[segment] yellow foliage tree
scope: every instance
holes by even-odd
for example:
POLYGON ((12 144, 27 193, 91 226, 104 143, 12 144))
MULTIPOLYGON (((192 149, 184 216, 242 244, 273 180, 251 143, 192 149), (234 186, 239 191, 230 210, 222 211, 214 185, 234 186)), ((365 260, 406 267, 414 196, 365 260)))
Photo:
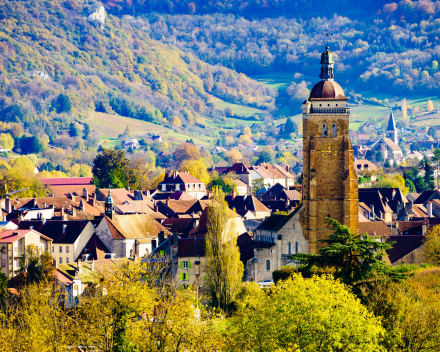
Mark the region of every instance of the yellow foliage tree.
POLYGON ((244 269, 243 264, 240 259, 240 252, 237 243, 237 234, 234 220, 231 222, 231 212, 225 198, 223 191, 218 187, 213 187, 212 205, 208 207, 207 221, 206 250, 206 262, 207 282, 211 297, 212 304, 216 307, 226 310, 235 297, 235 294, 241 283, 244 269))
POLYGON ((74 164, 70 169, 70 176, 73 177, 91 177, 92 175, 92 170, 90 166, 85 164, 74 164))
POLYGON ((233 148, 229 150, 227 154, 228 154, 228 160, 231 165, 232 165, 241 161, 243 157, 239 150, 234 148, 233 148))
POLYGON ((438 266, 440 265, 440 226, 438 225, 431 228, 428 232, 424 240, 425 244, 424 245, 424 254, 427 261, 434 264, 438 266))
POLYGON ((249 136, 253 135, 252 134, 251 130, 249 126, 245 126, 244 131, 243 129, 243 134, 249 136))
POLYGON ((385 350, 380 344, 385 332, 379 319, 370 312, 345 285, 326 276, 317 276, 307 279, 298 274, 294 273, 290 278, 275 285, 271 289, 270 294, 265 293, 254 284, 248 285, 243 295, 241 290, 238 296, 243 303, 237 303, 239 309, 236 315, 231 318, 229 328, 231 332, 229 350, 238 351, 247 351, 251 350, 256 352, 271 351, 309 352, 320 351, 350 351, 377 352, 385 350))
POLYGON ((0 136, 0 147, 2 147, 7 150, 11 151, 13 149, 14 145, 14 140, 10 133, 1 133, 0 136))
POLYGON ((400 188, 405 196, 409 193, 409 188, 405 186, 405 182, 404 178, 400 175, 385 175, 384 177, 380 178, 377 182, 372 185, 372 187, 377 188, 400 188))
POLYGON ((249 135, 242 134, 239 138, 239 143, 243 144, 247 146, 251 145, 252 144, 252 140, 250 139, 249 135))
POLYGON ((432 101, 430 100, 428 100, 427 106, 427 110, 428 112, 432 112, 434 110, 434 106, 432 101))
POLYGON ((173 116, 172 119, 172 125, 176 127, 180 127, 181 125, 181 121, 177 116, 173 116))
POLYGON ((210 183, 210 178, 209 174, 207 170, 207 167, 203 159, 200 159, 196 160, 193 159, 189 160, 185 160, 180 164, 179 171, 182 172, 186 171, 201 181, 206 185, 210 183))

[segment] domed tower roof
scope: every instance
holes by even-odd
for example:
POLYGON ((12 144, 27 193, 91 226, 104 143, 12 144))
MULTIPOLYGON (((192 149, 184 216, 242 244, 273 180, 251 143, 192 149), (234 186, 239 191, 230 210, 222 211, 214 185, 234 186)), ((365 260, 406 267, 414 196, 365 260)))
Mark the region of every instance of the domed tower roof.
POLYGON ((325 51, 321 54, 321 60, 320 64, 323 65, 335 64, 334 59, 333 52, 329 51, 329 47, 327 46, 325 51))
POLYGON ((312 89, 309 100, 316 100, 320 99, 327 100, 347 100, 347 99, 341 86, 337 82, 333 81, 326 81, 322 80, 315 85, 312 89))
POLYGON ((328 45, 325 51, 321 55, 321 70, 320 75, 321 81, 316 84, 312 89, 310 95, 309 100, 347 100, 347 99, 342 88, 338 83, 334 81, 334 54, 330 51, 328 45))

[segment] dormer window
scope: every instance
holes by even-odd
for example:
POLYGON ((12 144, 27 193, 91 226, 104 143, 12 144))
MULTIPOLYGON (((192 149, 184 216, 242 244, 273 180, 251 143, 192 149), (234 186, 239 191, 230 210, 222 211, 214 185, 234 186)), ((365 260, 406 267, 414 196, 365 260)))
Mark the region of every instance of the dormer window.
POLYGON ((333 122, 331 125, 331 137, 336 137, 337 135, 337 126, 336 122, 333 122))
POLYGON ((328 126, 326 122, 323 122, 321 128, 321 136, 323 137, 327 137, 328 135, 328 126))

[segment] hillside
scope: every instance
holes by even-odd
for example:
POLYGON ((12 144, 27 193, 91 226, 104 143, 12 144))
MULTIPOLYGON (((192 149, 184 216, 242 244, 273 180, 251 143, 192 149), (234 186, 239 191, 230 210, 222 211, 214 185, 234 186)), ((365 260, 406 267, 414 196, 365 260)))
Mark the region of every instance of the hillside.
POLYGON ((224 116, 224 112, 216 108, 215 101, 224 101, 263 110, 272 109, 276 92, 268 87, 232 70, 216 65, 206 64, 189 53, 184 53, 174 46, 151 39, 144 21, 131 17, 120 18, 108 15, 94 2, 69 0, 58 1, 21 2, 2 0, 0 4, 0 114, 2 122, 22 123, 27 133, 37 136, 42 143, 53 140, 58 130, 66 129, 73 120, 81 121, 91 117, 94 111, 134 118, 169 127, 185 127, 188 133, 202 133, 208 119, 217 116, 224 116))

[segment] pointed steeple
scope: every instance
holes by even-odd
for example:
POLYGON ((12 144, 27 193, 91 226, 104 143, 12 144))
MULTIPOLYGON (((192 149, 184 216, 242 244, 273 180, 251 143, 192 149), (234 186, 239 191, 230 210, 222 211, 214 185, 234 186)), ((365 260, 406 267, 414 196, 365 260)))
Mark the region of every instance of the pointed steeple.
POLYGON ((398 131, 395 125, 394 117, 393 116, 392 110, 391 108, 390 115, 388 123, 388 126, 385 132, 386 136, 392 140, 397 146, 398 144, 398 131))
POLYGON ((388 123, 388 126, 386 130, 387 131, 396 131, 396 128, 394 119, 392 110, 391 108, 390 115, 388 123))

